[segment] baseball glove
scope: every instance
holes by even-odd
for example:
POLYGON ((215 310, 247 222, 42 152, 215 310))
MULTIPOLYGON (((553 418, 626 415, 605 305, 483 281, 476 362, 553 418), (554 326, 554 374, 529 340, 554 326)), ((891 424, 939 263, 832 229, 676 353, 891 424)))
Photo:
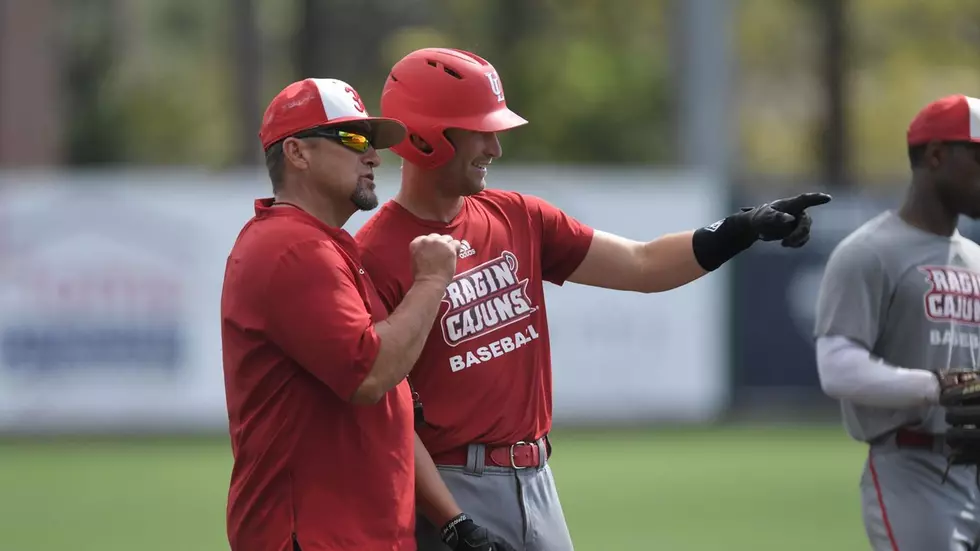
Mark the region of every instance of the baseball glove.
POLYGON ((945 407, 945 418, 949 427, 946 434, 946 442, 950 449, 949 464, 980 465, 980 372, 959 370, 950 370, 936 374, 940 383, 940 405, 945 407))

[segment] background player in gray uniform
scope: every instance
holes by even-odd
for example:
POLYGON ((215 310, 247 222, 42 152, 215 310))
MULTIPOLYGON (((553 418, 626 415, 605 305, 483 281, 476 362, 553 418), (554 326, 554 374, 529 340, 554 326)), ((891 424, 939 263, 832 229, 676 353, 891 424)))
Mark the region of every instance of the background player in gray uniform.
POLYGON ((829 258, 819 294, 815 332, 818 370, 824 392, 841 401, 845 428, 852 438, 870 445, 860 483, 863 519, 873 550, 939 551, 972 549, 980 534, 977 507, 978 490, 975 465, 949 465, 945 411, 939 404, 941 374, 951 370, 976 371, 980 363, 980 246, 955 230, 959 215, 980 218, 980 99, 952 95, 929 104, 913 120, 907 133, 912 179, 905 199, 898 212, 888 211, 865 223, 840 243, 829 258))

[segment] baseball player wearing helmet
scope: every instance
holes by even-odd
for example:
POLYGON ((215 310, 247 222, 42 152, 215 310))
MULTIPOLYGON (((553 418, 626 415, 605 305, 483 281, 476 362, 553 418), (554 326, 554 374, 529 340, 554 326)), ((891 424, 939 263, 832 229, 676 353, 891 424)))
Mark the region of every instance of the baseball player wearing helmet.
POLYGON ((977 464, 980 454, 975 426, 979 425, 977 369, 980 358, 980 247, 956 231, 959 215, 980 218, 980 100, 956 94, 930 103, 913 118, 906 135, 912 176, 905 199, 897 211, 887 211, 866 222, 838 244, 828 260, 818 296, 815 330, 817 363, 823 391, 841 402, 844 426, 851 437, 870 446, 860 483, 863 520, 872 548, 879 551, 958 551, 977 548, 980 526, 977 517, 977 464))
MULTIPOLYGON (((406 243, 418 235, 434 232, 449 235, 462 243, 455 276, 447 286, 439 316, 408 380, 416 393, 417 432, 462 509, 519 549, 531 551, 565 551, 573 548, 547 458, 551 454, 552 378, 543 283, 574 283, 647 293, 666 291, 704 276, 759 240, 777 240, 787 247, 801 247, 808 240, 811 220, 804 209, 831 200, 825 194, 806 194, 741 211, 704 228, 667 235, 644 244, 590 228, 542 199, 514 192, 486 189, 485 177, 491 162, 502 154, 496 134, 528 123, 508 108, 502 83, 492 64, 472 53, 449 49, 422 49, 406 56, 392 67, 381 96, 382 115, 403 121, 409 136, 391 149, 403 158, 401 189, 356 233, 365 265, 388 309, 397 308, 413 281, 406 243)), ((416 535, 422 551, 445 550, 438 530, 420 517, 416 535)))

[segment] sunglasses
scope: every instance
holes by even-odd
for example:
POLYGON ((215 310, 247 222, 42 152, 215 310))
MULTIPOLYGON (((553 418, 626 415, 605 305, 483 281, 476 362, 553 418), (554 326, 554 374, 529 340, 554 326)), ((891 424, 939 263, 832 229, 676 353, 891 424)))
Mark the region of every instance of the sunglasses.
POLYGON ((350 149, 359 153, 365 153, 371 146, 371 142, 369 138, 362 134, 347 131, 328 128, 317 128, 295 134, 293 137, 300 139, 318 137, 333 140, 350 149))

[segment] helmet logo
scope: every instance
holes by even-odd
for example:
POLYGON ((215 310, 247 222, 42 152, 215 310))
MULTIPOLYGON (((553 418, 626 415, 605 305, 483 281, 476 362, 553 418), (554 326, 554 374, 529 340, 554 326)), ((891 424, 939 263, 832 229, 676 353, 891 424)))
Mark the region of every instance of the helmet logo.
POLYGON ((504 95, 500 81, 498 75, 493 71, 485 73, 485 75, 489 81, 491 90, 493 94, 497 97, 497 102, 504 102, 505 100, 504 95))

